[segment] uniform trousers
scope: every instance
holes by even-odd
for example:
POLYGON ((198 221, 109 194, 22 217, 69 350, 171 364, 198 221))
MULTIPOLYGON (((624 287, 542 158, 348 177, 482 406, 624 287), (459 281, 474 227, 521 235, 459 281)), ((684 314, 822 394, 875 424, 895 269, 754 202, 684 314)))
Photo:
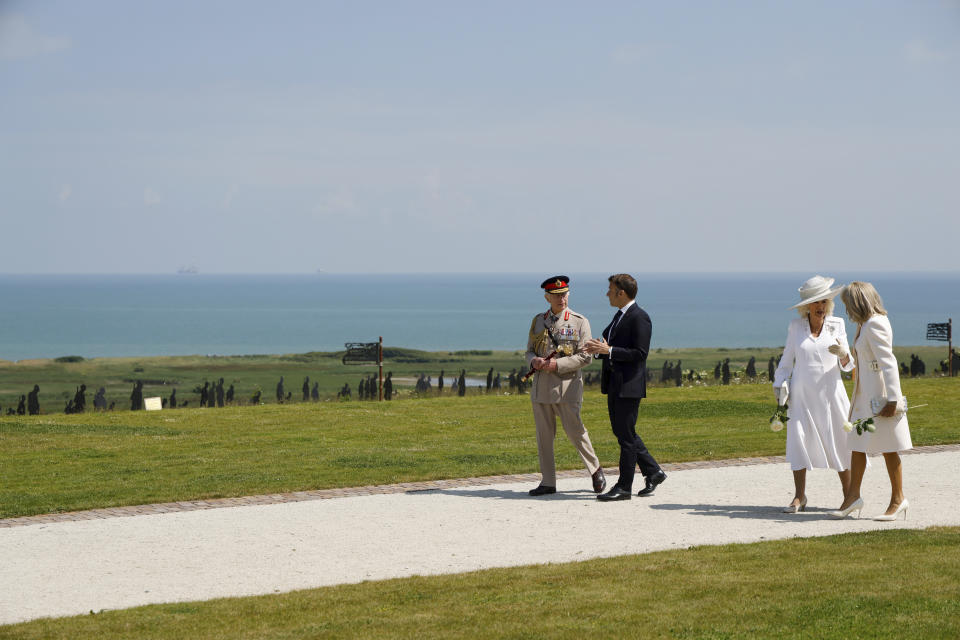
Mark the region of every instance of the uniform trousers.
POLYGON ((580 415, 581 403, 546 403, 532 402, 535 421, 540 470, 542 476, 541 485, 556 487, 556 473, 554 453, 554 442, 556 434, 556 418, 560 418, 564 431, 583 461, 588 471, 592 475, 600 468, 600 464, 580 415))

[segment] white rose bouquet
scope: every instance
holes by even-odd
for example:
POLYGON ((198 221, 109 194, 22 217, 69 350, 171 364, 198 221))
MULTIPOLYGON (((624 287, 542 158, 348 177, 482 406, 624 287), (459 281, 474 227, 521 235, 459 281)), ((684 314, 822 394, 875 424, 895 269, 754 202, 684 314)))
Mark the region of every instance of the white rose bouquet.
POLYGON ((777 405, 777 409, 769 421, 770 429, 775 432, 781 431, 788 421, 788 404, 777 405))
POLYGON ((866 432, 875 432, 876 428, 873 417, 864 419, 858 419, 852 423, 848 421, 844 422, 843 427, 846 432, 851 432, 855 428, 859 436, 866 432))

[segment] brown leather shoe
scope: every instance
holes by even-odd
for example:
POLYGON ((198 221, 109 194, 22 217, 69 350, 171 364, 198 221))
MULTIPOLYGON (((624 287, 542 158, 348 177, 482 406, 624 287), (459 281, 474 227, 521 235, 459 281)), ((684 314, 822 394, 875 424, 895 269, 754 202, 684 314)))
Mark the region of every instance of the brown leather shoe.
POLYGON ((593 488, 594 492, 598 494, 604 491, 607 485, 607 483, 602 468, 598 468, 598 470, 592 474, 592 478, 593 488))

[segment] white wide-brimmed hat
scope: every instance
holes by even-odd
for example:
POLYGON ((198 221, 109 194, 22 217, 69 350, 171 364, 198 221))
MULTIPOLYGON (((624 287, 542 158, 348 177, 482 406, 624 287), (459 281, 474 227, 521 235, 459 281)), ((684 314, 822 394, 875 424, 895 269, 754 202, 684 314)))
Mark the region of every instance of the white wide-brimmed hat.
POLYGON ((834 278, 830 278, 817 275, 805 281, 798 290, 800 294, 801 301, 789 308, 797 308, 822 300, 834 298, 845 287, 841 286, 831 288, 835 281, 834 278))

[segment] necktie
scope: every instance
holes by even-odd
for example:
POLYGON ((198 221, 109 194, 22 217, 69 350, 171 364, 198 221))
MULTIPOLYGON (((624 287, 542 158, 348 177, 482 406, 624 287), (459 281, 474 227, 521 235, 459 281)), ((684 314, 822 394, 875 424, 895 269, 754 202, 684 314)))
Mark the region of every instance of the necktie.
POLYGON ((608 340, 611 338, 623 314, 622 310, 618 310, 614 317, 613 321, 612 321, 610 330, 608 334, 608 340))
POLYGON ((617 325, 620 324, 620 319, 623 315, 623 311, 617 311, 616 315, 613 316, 613 322, 610 326, 610 332, 617 328, 617 325))

